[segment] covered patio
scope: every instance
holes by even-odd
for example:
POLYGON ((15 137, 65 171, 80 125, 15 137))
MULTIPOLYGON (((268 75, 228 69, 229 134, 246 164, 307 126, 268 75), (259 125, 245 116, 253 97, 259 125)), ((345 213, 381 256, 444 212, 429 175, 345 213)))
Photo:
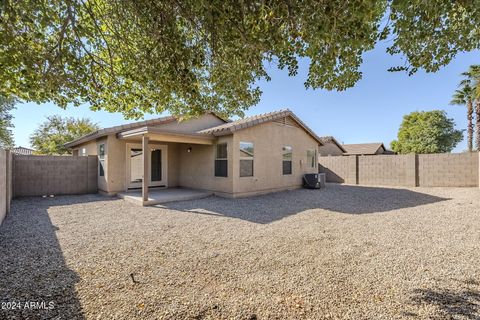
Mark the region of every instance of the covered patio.
MULTIPOLYGON (((188 134, 177 132, 162 130, 157 127, 149 127, 144 127, 122 132, 117 134, 117 138, 127 142, 127 158, 132 157, 127 160, 128 172, 131 176, 127 179, 130 183, 126 192, 122 192, 118 194, 121 198, 144 206, 176 201, 197 199, 210 196, 212 192, 186 188, 171 187, 168 183, 167 149, 163 144, 174 143, 192 145, 213 145, 214 141, 214 137, 210 135, 196 134, 188 134), (132 161, 133 157, 139 158, 134 162, 132 161)), ((188 152, 193 148, 189 147, 188 152)))

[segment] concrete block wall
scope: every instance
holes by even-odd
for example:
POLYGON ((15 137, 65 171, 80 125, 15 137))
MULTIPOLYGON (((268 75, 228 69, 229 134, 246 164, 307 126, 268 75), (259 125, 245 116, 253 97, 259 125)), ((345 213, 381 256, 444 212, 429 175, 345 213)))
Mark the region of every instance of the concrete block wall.
POLYGON ((355 156, 350 157, 336 156, 327 156, 325 157, 319 157, 319 172, 326 173, 326 180, 329 182, 345 183, 352 184, 357 184, 357 161, 355 156))
POLYGON ((415 155, 399 155, 395 156, 389 155, 363 156, 358 156, 358 184, 365 185, 405 186, 415 186, 415 155))
POLYGON ((424 186, 466 187, 479 186, 479 153, 461 153, 459 154, 432 154, 418 155, 418 186, 424 186))
POLYGON ((97 185, 98 183, 97 179, 98 165, 96 156, 85 156, 81 157, 71 156, 14 156, 13 159, 13 196, 24 196, 61 195, 76 194, 96 193, 98 189, 97 185))
POLYGON ((0 149, 0 224, 1 224, 7 213, 7 197, 8 199, 7 186, 8 183, 7 178, 7 152, 4 150, 0 149))
POLYGON ((480 153, 462 153, 458 154, 386 155, 358 156, 341 156, 319 157, 320 172, 325 172, 327 182, 336 182, 352 184, 373 185, 419 187, 472 187, 479 186, 480 164, 480 153))

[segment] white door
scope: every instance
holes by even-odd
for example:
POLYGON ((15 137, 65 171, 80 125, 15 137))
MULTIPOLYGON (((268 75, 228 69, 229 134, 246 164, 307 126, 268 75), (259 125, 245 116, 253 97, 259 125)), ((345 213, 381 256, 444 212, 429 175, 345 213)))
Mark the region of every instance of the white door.
MULTIPOLYGON (((147 151, 149 155, 148 160, 150 169, 148 175, 149 186, 167 186, 167 145, 149 144, 147 151)), ((143 152, 141 144, 127 144, 127 160, 126 158, 127 166, 127 188, 141 188, 143 179, 143 152)))

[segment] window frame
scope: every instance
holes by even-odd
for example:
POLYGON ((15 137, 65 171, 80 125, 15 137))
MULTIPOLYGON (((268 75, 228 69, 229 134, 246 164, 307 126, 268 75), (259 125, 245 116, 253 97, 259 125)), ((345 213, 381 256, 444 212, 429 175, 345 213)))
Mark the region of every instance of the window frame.
POLYGON ((293 150, 292 146, 288 145, 284 145, 282 148, 282 175, 292 175, 293 173, 293 150), (285 169, 285 162, 289 162, 290 163, 289 170, 290 168, 289 172, 286 172, 285 169), (286 159, 285 156, 287 155, 290 154, 290 157, 286 159), (288 148, 289 150, 286 149, 288 148))
POLYGON ((253 177, 254 175, 254 164, 255 146, 254 142, 244 141, 240 141, 239 144, 239 151, 241 155, 242 153, 242 144, 251 144, 252 148, 252 155, 250 156, 239 156, 239 177, 253 177), (251 171, 251 175, 242 175, 242 169, 241 171, 242 165, 242 161, 250 161, 252 162, 251 167, 252 167, 251 171))
POLYGON ((105 175, 105 163, 106 147, 106 143, 100 143, 98 146, 98 154, 99 170, 98 174, 100 177, 104 177, 105 175))
POLYGON ((216 143, 215 150, 214 169, 214 176, 217 177, 228 177, 228 143, 226 142, 216 143), (217 163, 221 163, 219 162, 225 162, 225 173, 223 176, 222 172, 217 172, 218 166, 217 168, 217 163), (218 151, 220 146, 223 146, 224 144, 225 148, 226 157, 219 157, 219 153, 218 151))
POLYGON ((317 153, 318 152, 314 149, 308 149, 307 152, 307 164, 308 168, 317 168, 317 164, 318 160, 315 160, 318 158, 317 153), (312 162, 313 162, 312 164, 309 160, 310 157, 310 153, 313 153, 312 162))

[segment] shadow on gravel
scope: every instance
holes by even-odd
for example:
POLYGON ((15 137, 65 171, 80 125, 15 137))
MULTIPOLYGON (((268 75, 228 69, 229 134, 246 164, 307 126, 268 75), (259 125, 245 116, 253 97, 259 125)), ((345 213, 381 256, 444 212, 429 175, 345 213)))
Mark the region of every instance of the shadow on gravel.
POLYGON ((165 206, 171 209, 209 215, 236 218, 256 223, 265 224, 273 222, 309 209, 321 209, 348 214, 360 214, 385 212, 444 201, 448 199, 405 189, 328 184, 325 189, 316 190, 300 189, 269 194, 260 196, 236 199, 231 199, 216 197, 211 197, 198 200, 171 203, 165 206))
POLYGON ((414 291, 414 295, 412 298, 412 302, 417 305, 432 305, 438 308, 438 319, 480 319, 480 291, 471 289, 464 289, 460 291, 447 290, 431 290, 419 289, 414 291))
POLYGON ((56 235, 57 227, 53 225, 48 214, 48 208, 52 206, 69 205, 94 201, 104 201, 110 199, 95 195, 85 195, 83 196, 61 196, 53 198, 24 198, 12 201, 12 209, 0 227, 0 319, 84 319, 81 306, 75 291, 75 285, 79 280, 79 276, 66 265, 64 257, 56 235))

